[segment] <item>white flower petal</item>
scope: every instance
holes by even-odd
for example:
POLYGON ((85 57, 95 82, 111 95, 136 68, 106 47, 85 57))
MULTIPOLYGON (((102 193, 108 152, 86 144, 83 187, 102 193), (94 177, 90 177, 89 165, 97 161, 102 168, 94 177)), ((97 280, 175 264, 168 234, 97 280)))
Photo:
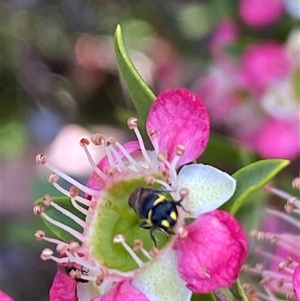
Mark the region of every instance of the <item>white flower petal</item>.
POLYGON ((190 212, 192 217, 196 217, 201 214, 217 209, 228 200, 234 194, 236 187, 236 181, 228 174, 208 165, 198 164, 194 164, 190 165, 187 165, 182 168, 178 176, 178 181, 179 189, 186 188, 190 191, 187 199, 182 202, 183 207, 190 212))
POLYGON ((184 280, 180 278, 177 269, 177 262, 176 251, 172 250, 168 251, 167 255, 153 260, 148 267, 141 271, 138 275, 134 277, 132 281, 132 285, 143 293, 149 300, 154 301, 189 301, 191 297, 192 293, 186 286, 186 284, 184 280))

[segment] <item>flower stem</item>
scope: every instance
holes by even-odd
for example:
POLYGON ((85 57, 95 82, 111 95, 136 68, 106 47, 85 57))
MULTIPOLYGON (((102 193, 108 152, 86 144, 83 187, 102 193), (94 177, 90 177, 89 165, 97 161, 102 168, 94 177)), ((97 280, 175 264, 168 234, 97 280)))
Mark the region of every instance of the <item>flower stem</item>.
POLYGON ((248 301, 248 299, 245 293, 239 280, 239 278, 229 289, 234 297, 236 301, 248 301))

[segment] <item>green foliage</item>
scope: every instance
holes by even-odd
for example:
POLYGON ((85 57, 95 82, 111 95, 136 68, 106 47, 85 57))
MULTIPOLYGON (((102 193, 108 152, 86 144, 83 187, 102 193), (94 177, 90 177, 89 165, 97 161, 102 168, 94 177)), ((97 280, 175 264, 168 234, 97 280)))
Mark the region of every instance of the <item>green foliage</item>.
POLYGON ((237 180, 237 187, 235 193, 231 199, 226 203, 222 207, 222 209, 228 211, 232 214, 235 214, 243 205, 247 200, 250 195, 257 190, 262 187, 280 171, 289 164, 289 160, 275 159, 269 159, 265 160, 261 160, 248 165, 242 168, 232 175, 237 180))
MULTIPOLYGON (((45 206, 45 212, 48 216, 57 221, 77 231, 82 233, 83 231, 82 227, 78 225, 75 221, 65 215, 52 206, 45 206)), ((76 216, 83 220, 86 219, 84 215, 76 209, 73 206, 70 198, 66 197, 52 197, 52 201, 76 216)), ((42 217, 43 221, 52 232, 59 238, 67 242, 72 241, 79 241, 69 233, 62 229, 54 225, 42 217)), ((38 205, 42 204, 42 197, 36 201, 37 206, 38 205)))
POLYGON ((120 25, 118 25, 116 29, 114 38, 115 46, 115 51, 118 65, 119 69, 123 82, 124 82, 138 113, 139 117, 142 122, 146 121, 149 110, 152 103, 155 99, 155 95, 147 85, 136 69, 131 60, 126 49, 124 42, 120 25))

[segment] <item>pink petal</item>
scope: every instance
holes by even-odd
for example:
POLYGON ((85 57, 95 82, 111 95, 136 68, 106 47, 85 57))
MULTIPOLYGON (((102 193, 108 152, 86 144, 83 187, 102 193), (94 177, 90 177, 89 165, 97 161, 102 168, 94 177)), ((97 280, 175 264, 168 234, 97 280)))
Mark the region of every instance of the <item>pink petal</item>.
POLYGON ((292 281, 295 295, 296 296, 296 300, 300 300, 300 263, 295 270, 294 272, 292 281))
POLYGON ((101 296, 92 299, 92 301, 125 301, 123 300, 130 301, 148 301, 150 300, 146 298, 144 294, 139 291, 139 290, 132 286, 130 281, 126 280, 115 284, 107 293, 101 296))
POLYGON ((178 165, 179 166, 189 162, 197 158, 204 150, 207 144, 209 136, 209 118, 206 109, 198 96, 185 89, 182 88, 178 89, 171 89, 161 92, 152 106, 149 113, 146 126, 149 135, 151 130, 157 131, 157 138, 159 150, 167 153, 168 159, 170 162, 174 158, 177 146, 182 144, 185 148, 184 154, 180 159, 178 165))
POLYGON ((188 232, 188 236, 183 238, 178 238, 174 247, 178 250, 178 270, 180 275, 187 283, 187 287, 194 292, 201 293, 205 293, 210 292, 218 288, 230 287, 237 278, 242 265, 246 257, 248 247, 245 234, 237 221, 228 212, 217 210, 212 212, 202 215, 193 222, 185 227, 188 232))
POLYGON ((54 278, 50 291, 50 301, 77 301, 76 290, 76 288, 77 282, 73 279, 60 270, 58 270, 54 278))
POLYGON ((255 143, 255 147, 257 151, 262 157, 267 158, 279 158, 292 159, 296 158, 300 151, 299 130, 299 121, 294 123, 289 123, 281 120, 269 119, 256 135, 255 143))
POLYGON ((239 11, 240 16, 245 23, 250 26, 257 27, 261 27, 269 25, 273 23, 282 15, 284 8, 284 1, 280 0, 240 0, 239 11))
POLYGON ((3 301, 14 301, 11 297, 2 291, 0 289, 0 300, 3 301))
MULTIPOLYGON (((93 172, 89 179, 88 178, 87 186, 96 190, 101 190, 104 184, 104 183, 96 172, 93 172)), ((140 149, 140 147, 138 141, 132 141, 128 142, 123 145, 127 152, 131 154, 140 149)), ((107 156, 104 156, 97 165, 100 169, 100 170, 104 171, 110 166, 109 163, 107 156)), ((125 156, 118 150, 119 155, 123 158, 125 156)))

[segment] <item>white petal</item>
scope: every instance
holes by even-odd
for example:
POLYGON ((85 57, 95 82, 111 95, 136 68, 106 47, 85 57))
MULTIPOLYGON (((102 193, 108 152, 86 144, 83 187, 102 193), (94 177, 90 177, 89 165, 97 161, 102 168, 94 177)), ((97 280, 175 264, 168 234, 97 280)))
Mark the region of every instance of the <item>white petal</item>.
POLYGON ((182 168, 178 176, 178 183, 179 189, 186 188, 190 191, 187 199, 182 202, 183 207, 190 212, 192 217, 196 217, 201 214, 217 209, 228 200, 234 194, 236 187, 236 181, 228 174, 208 165, 198 164, 190 164, 192 165, 187 165, 182 168))
POLYGON ((154 301, 189 301, 191 297, 192 293, 186 286, 185 281, 178 276, 177 266, 176 251, 172 250, 165 255, 159 258, 153 260, 148 267, 141 271, 138 275, 134 277, 132 281, 132 285, 143 293, 149 300, 154 301))

